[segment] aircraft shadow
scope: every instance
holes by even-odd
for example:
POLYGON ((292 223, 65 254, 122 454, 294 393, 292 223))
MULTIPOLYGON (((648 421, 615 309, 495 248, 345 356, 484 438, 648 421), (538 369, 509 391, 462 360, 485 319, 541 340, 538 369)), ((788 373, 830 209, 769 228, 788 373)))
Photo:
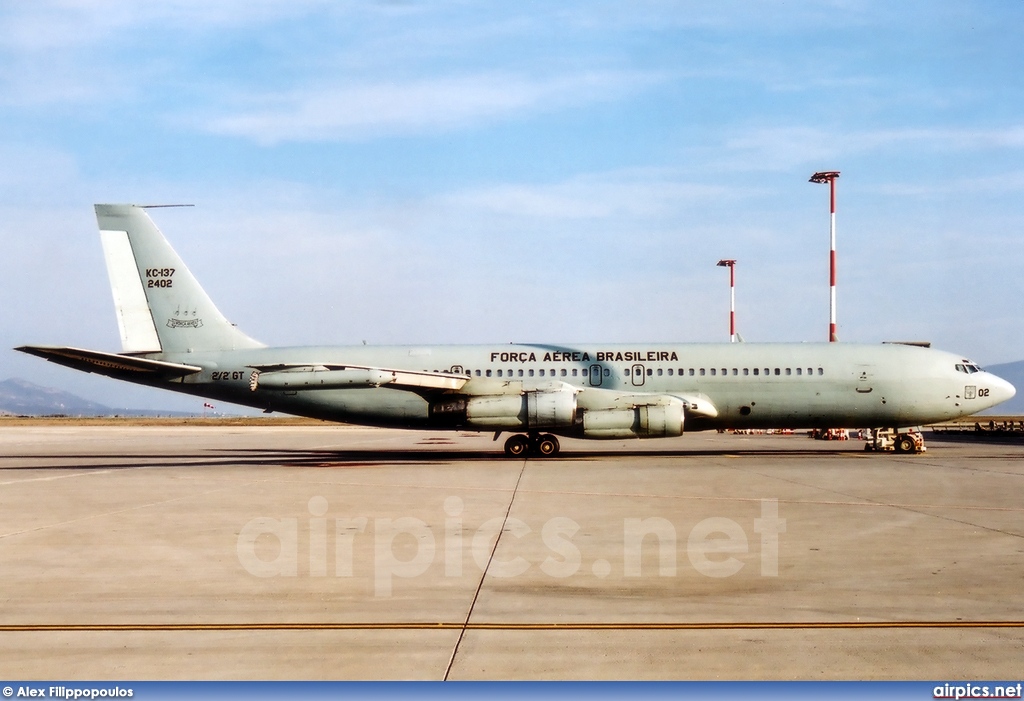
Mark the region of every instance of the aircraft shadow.
MULTIPOLYGON (((380 466, 389 464, 428 465, 447 463, 499 462, 519 464, 521 458, 507 458, 499 447, 492 451, 471 450, 359 449, 327 450, 280 449, 224 449, 192 453, 154 454, 59 454, 7 455, 0 462, 0 470, 88 470, 186 468, 212 468, 279 466, 305 468, 380 466), (56 463, 11 465, 2 464, 12 460, 51 461, 56 463)), ((831 448, 798 450, 736 449, 647 450, 628 451, 563 450, 557 458, 526 457, 532 463, 557 465, 561 462, 625 459, 637 460, 672 458, 682 459, 736 457, 791 458, 815 458, 860 454, 857 450, 831 448)))

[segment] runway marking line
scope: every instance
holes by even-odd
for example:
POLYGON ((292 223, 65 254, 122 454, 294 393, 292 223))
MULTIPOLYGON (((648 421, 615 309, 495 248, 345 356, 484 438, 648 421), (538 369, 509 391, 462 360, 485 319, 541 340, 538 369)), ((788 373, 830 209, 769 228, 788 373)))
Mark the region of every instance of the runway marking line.
POLYGON ((711 622, 565 623, 545 622, 523 623, 406 622, 300 623, 266 623, 96 624, 0 624, 0 632, 139 632, 162 631, 174 632, 197 631, 299 631, 392 630, 569 631, 706 630, 711 631, 742 630, 890 629, 997 628, 1024 628, 1024 621, 834 621, 784 622, 711 622))

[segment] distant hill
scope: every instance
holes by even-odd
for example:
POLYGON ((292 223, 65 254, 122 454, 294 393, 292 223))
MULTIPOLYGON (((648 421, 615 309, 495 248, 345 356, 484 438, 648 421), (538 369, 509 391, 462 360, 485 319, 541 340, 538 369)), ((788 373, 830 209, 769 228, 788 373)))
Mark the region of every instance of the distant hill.
POLYGON ((116 410, 101 404, 87 400, 64 391, 40 386, 24 380, 14 378, 0 382, 0 414, 23 416, 52 416, 56 415, 75 416, 194 416, 192 413, 137 410, 116 410))
POLYGON ((98 403, 89 401, 67 392, 41 386, 19 379, 8 379, 0 383, 0 411, 9 414, 31 416, 49 415, 90 416, 101 416, 116 413, 110 408, 98 403))
POLYGON ((995 374, 1013 384, 1018 393, 1010 400, 984 413, 993 414, 1024 415, 1024 360, 1009 363, 987 366, 984 369, 995 374))

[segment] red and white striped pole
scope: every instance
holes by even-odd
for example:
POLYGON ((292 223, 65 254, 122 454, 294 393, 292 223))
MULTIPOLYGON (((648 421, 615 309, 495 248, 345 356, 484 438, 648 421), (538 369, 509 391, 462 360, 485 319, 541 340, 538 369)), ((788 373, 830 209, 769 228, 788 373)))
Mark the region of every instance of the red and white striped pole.
POLYGON ((835 182, 841 174, 837 171, 817 172, 810 178, 810 182, 819 183, 828 183, 830 187, 830 305, 829 342, 837 342, 836 303, 836 235, 835 231, 836 213, 836 207, 835 182))
POLYGON ((716 266, 728 267, 730 271, 730 342, 737 342, 735 318, 735 268, 736 260, 732 259, 723 259, 718 262, 716 266))

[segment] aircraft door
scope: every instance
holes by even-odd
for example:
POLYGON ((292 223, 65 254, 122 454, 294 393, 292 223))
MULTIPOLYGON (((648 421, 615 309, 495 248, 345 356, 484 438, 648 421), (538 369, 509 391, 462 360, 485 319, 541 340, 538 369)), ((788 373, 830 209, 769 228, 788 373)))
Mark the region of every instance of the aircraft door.
POLYGON ((602 384, 603 374, 602 366, 597 364, 590 365, 589 374, 590 386, 597 387, 602 384))
POLYGON ((635 386, 643 386, 645 382, 646 373, 644 365, 640 364, 636 364, 632 366, 631 375, 632 384, 635 386))

